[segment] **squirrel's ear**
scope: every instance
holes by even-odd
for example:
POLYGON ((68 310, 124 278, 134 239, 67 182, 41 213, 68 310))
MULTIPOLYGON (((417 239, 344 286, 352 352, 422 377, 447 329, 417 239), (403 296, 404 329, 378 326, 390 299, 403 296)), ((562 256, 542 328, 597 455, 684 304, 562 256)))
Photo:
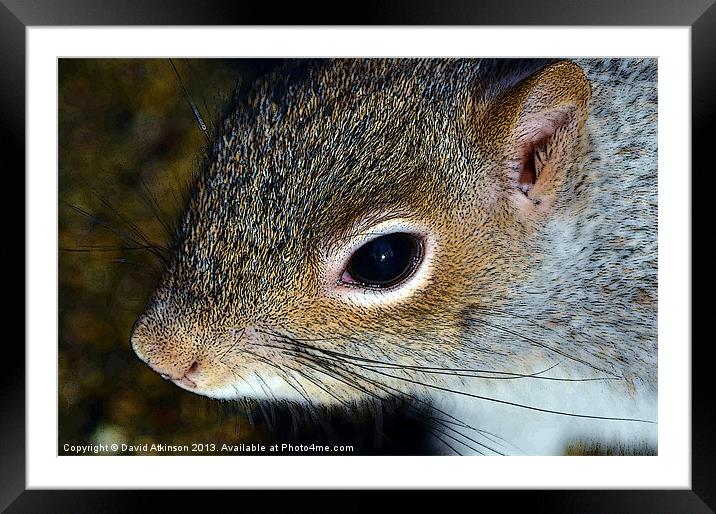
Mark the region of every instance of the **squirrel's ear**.
POLYGON ((503 177, 513 199, 524 214, 547 210, 551 205, 567 170, 578 153, 587 117, 590 94, 589 84, 582 69, 571 61, 559 61, 545 67, 523 80, 491 102, 481 117, 479 141, 497 141, 503 158, 508 164, 507 175, 503 177))

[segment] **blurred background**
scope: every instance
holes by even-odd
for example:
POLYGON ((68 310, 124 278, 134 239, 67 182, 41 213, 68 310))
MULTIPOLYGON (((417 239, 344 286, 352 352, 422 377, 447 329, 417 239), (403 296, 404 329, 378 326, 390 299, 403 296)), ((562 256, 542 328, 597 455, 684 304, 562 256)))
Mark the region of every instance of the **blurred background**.
POLYGON ((223 404, 185 393, 159 377, 136 358, 129 345, 130 328, 146 302, 161 271, 161 260, 146 248, 144 237, 160 247, 171 244, 165 227, 178 217, 186 185, 199 164, 205 138, 182 91, 182 84, 191 95, 207 124, 215 119, 239 80, 251 80, 268 63, 214 60, 61 59, 59 63, 59 450, 62 455, 64 444, 165 442, 175 444, 211 441, 261 440, 263 427, 240 431, 246 419, 223 404))
POLYGON ((371 413, 354 416, 349 421, 328 413, 316 420, 306 420, 271 406, 216 401, 191 394, 160 378, 135 356, 128 343, 132 325, 141 312, 161 273, 161 260, 153 253, 152 246, 169 247, 172 227, 182 208, 183 198, 201 161, 205 137, 186 97, 188 93, 208 126, 214 122, 235 90, 241 95, 255 79, 281 63, 277 60, 165 59, 60 59, 59 66, 59 455, 73 453, 64 451, 64 444, 140 444, 248 443, 345 441, 355 446, 349 453, 419 453, 423 435, 415 432, 416 423, 381 418, 378 429, 371 413))

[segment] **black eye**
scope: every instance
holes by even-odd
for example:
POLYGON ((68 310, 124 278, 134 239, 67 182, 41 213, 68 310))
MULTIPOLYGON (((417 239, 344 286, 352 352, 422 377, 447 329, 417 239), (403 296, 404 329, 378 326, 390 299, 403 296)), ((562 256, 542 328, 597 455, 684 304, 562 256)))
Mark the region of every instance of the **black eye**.
POLYGON ((344 276, 344 282, 358 284, 364 286, 379 288, 392 286, 400 282, 412 274, 420 260, 422 246, 420 240, 414 235, 406 233, 392 233, 377 238, 360 247, 352 256, 347 266, 344 276))

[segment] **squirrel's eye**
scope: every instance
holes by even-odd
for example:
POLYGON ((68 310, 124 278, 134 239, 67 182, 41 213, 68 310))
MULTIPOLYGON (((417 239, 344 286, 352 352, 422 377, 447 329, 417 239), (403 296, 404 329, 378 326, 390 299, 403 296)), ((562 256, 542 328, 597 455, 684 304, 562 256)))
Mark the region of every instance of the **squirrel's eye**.
POLYGON ((396 285, 414 272, 421 258, 422 246, 420 239, 414 235, 406 233, 394 233, 384 235, 370 241, 355 251, 350 260, 343 275, 342 280, 345 284, 377 288, 383 288, 396 285))

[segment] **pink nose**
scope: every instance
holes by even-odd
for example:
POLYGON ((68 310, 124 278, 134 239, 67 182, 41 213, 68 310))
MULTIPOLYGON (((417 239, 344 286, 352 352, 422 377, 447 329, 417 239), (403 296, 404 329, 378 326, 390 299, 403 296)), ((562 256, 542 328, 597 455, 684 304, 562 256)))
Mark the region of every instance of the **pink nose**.
POLYGON ((132 348, 139 358, 163 378, 188 388, 198 388, 203 371, 200 360, 193 347, 193 341, 181 334, 172 334, 172 337, 163 337, 151 323, 147 321, 146 316, 142 316, 134 325, 130 339, 132 348))
POLYGON ((165 372, 170 370, 163 370, 159 367, 151 364, 149 365, 158 372, 163 379, 173 381, 177 383, 180 383, 190 388, 196 388, 196 378, 199 373, 200 364, 195 360, 187 370, 183 373, 180 372, 172 374, 165 372))

